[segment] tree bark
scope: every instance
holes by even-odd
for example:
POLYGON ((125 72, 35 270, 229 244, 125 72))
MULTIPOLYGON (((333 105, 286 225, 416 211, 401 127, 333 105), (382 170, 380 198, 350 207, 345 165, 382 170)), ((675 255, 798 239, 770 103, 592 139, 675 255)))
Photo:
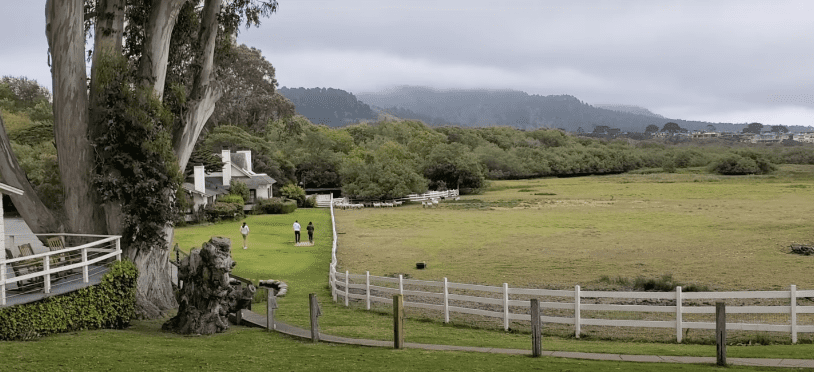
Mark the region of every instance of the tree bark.
POLYGON ((88 135, 89 124, 87 87, 84 54, 83 0, 72 0, 56 1, 48 0, 46 4, 46 33, 53 62, 52 69, 54 128, 59 167, 65 198, 65 221, 72 233, 89 233, 102 234, 106 232, 105 221, 93 188, 91 174, 94 164, 93 152, 88 135))

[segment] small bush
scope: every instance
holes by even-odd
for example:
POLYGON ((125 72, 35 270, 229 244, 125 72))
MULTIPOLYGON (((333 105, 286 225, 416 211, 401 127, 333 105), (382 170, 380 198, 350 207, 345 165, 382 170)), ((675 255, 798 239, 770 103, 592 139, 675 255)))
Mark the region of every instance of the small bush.
POLYGON ((253 214, 288 214, 294 212, 297 208, 297 203, 293 200, 284 200, 280 198, 273 198, 269 199, 261 199, 254 205, 253 214))
POLYGON ((740 150, 729 154, 711 163, 711 167, 712 171, 719 174, 730 175, 761 174, 770 173, 778 168, 773 163, 780 161, 769 155, 750 150, 740 150))
POLYGON ((244 199, 242 196, 234 194, 227 194, 229 195, 224 195, 219 198, 218 201, 224 203, 229 203, 236 204, 241 206, 245 204, 244 199))
POLYGON ((304 189, 292 183, 280 188, 280 194, 288 199, 292 199, 296 201, 298 206, 302 207, 306 199, 306 195, 304 189))
POLYGON ((250 192, 248 186, 244 183, 235 179, 231 179, 230 184, 229 195, 236 195, 241 197, 244 201, 250 199, 250 192))
POLYGON ((217 201, 215 203, 207 205, 205 211, 208 220, 215 222, 227 219, 235 219, 242 218, 244 215, 242 207, 242 204, 228 203, 217 201))

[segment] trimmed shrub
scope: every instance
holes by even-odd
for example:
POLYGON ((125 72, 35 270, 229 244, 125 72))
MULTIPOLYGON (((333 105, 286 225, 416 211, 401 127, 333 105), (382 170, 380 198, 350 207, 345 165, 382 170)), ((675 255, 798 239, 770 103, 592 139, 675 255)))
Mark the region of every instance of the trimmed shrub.
POLYGON ((240 196, 243 201, 250 199, 250 190, 246 184, 233 178, 230 182, 229 195, 235 195, 240 196))
POLYGON ((261 199, 254 205, 253 214, 288 214, 294 212, 297 208, 297 202, 294 200, 284 200, 280 198, 273 198, 269 199, 261 199))
POLYGON ((235 219, 244 217, 242 204, 228 203, 217 201, 215 203, 207 205, 205 211, 208 220, 215 222, 226 219, 235 219))
POLYGON ((241 206, 245 204, 244 199, 241 195, 233 194, 222 195, 218 200, 220 202, 227 203, 236 204, 241 206))
POLYGON ((298 206, 302 207, 305 201, 306 195, 304 189, 292 183, 286 185, 280 189, 280 194, 286 198, 296 200, 298 206))
POLYGON ((50 334, 102 328, 122 329, 126 327, 135 314, 136 292, 138 270, 131 261, 120 261, 112 264, 109 271, 103 276, 100 284, 84 288, 72 293, 59 296, 48 297, 36 302, 0 309, 0 340, 30 340, 50 334))

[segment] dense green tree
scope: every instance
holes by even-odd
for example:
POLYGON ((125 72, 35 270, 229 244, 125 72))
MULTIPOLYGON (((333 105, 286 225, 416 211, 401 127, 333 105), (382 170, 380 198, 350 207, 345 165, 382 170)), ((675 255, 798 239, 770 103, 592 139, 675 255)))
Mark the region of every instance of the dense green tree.
POLYGON ((649 124, 645 129, 645 133, 647 134, 651 134, 659 132, 659 128, 658 126, 654 124, 649 124))
POLYGON ((743 128, 742 133, 746 133, 759 134, 762 132, 763 124, 755 122, 756 123, 750 123, 747 127, 743 128))
POLYGON ((686 132, 686 130, 682 128, 676 123, 672 122, 667 122, 663 127, 661 131, 673 134, 681 132, 686 132))
POLYGON ((416 159, 407 151, 406 147, 393 141, 387 141, 374 150, 357 149, 344 159, 340 171, 343 181, 342 193, 355 199, 378 200, 402 197, 412 193, 421 193, 427 190, 427 180, 418 173, 416 165, 416 159))

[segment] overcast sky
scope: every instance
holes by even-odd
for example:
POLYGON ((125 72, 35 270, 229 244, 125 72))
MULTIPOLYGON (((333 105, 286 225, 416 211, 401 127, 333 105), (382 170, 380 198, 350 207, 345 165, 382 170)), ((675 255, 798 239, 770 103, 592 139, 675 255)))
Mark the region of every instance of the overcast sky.
MULTIPOLYGON (((376 91, 399 85, 423 85, 441 89, 462 88, 514 89, 540 95, 570 94, 589 104, 611 103, 637 105, 671 118, 740 123, 757 121, 765 124, 814 125, 814 1, 661 1, 494 1, 280 0, 280 9, 258 28, 242 29, 238 41, 257 48, 275 66, 281 87, 333 87, 356 93, 376 91)), ((0 75, 28 76, 50 86, 44 31, 44 1, 0 0, 4 10, 0 15, 0 75)))

